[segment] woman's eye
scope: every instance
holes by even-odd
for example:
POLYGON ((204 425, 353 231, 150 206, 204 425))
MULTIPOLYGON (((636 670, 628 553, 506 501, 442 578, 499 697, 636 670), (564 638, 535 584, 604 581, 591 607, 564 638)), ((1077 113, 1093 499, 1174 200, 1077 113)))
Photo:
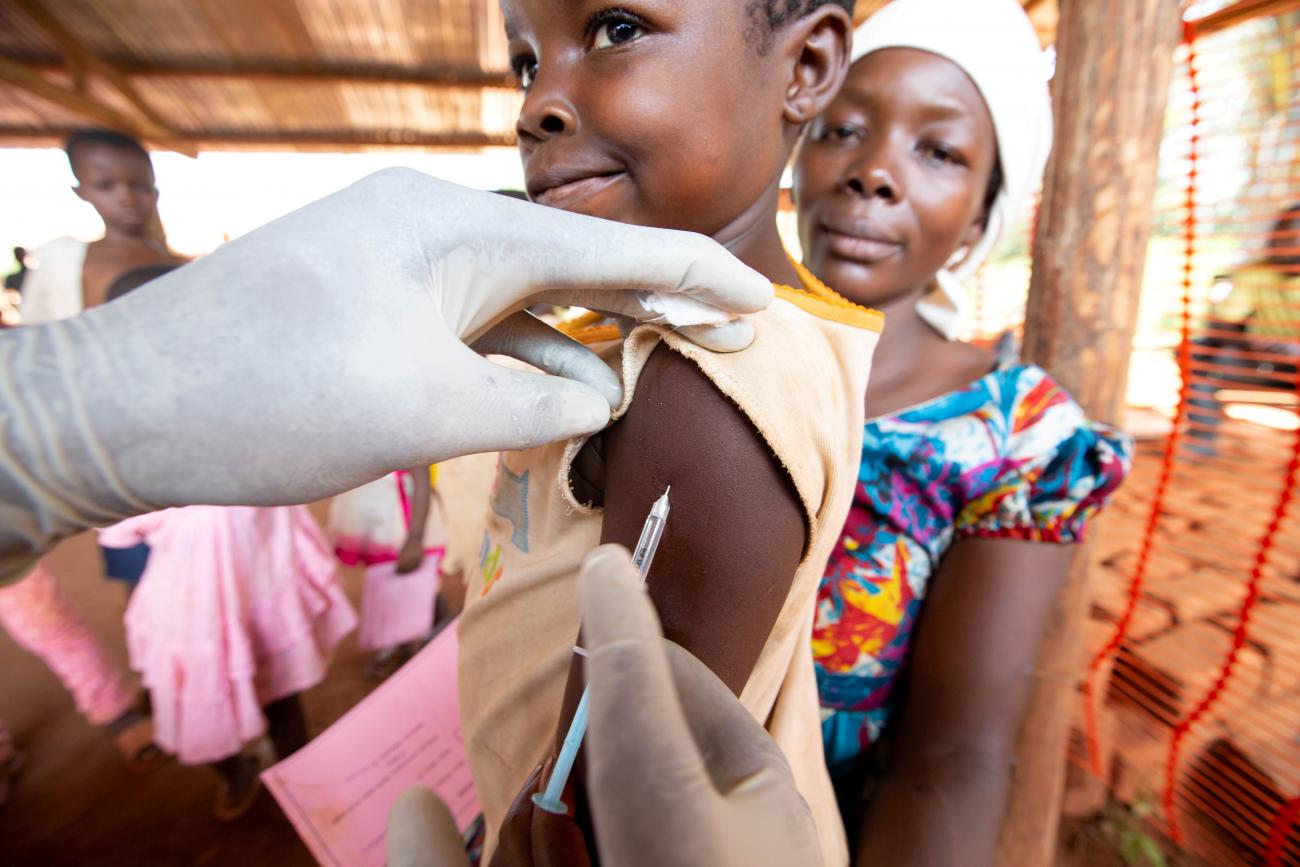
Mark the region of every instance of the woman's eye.
POLYGON ((834 142, 845 142, 865 137, 865 129, 849 124, 832 124, 824 128, 821 136, 822 140, 834 142))
POLYGON ((945 163, 956 163, 958 160, 956 152, 946 146, 936 144, 934 145, 928 145, 923 148, 924 153, 930 158, 938 162, 945 163))
POLYGON ((598 49, 609 48, 627 43, 643 35, 644 31, 639 25, 632 21, 624 19, 614 19, 601 24, 595 29, 593 39, 593 48, 598 49))

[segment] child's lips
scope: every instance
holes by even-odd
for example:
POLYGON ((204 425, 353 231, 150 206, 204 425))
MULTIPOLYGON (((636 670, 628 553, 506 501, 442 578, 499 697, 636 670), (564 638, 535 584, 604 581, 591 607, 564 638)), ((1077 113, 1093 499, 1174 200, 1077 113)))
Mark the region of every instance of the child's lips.
POLYGON ((547 206, 568 210, 573 210, 585 201, 608 188, 624 176, 624 172, 613 172, 608 174, 594 175, 562 182, 544 189, 533 196, 533 201, 547 206))

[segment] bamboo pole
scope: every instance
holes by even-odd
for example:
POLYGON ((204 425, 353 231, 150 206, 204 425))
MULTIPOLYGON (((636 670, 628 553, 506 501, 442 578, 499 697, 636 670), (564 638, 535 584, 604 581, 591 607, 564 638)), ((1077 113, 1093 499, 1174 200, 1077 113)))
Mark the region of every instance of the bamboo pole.
MULTIPOLYGON (((1115 423, 1121 413, 1148 239, 1151 229, 1157 162, 1174 55, 1180 32, 1179 0, 1060 0, 1056 72, 1053 84, 1056 142, 1045 180, 1033 253, 1033 271, 1026 315, 1024 358, 1049 370, 1094 419, 1115 423)), ((999 842, 999 864, 1032 867, 1052 864, 1064 788, 1066 747, 1071 715, 1082 674, 1081 631, 1088 595, 1088 549, 1078 551, 1040 654, 1037 686, 1018 741, 1015 779, 999 842)))

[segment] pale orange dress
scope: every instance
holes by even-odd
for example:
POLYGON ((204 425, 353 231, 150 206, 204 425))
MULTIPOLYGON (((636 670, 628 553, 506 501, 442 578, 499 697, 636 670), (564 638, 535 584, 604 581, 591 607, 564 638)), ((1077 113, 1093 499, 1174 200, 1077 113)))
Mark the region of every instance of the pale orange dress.
MULTIPOLYGON (((756 338, 751 348, 732 354, 713 354, 660 327, 642 326, 605 353, 627 385, 619 417, 630 404, 641 369, 660 341, 693 361, 752 421, 792 479, 809 527, 807 547, 791 583, 788 596, 740 698, 745 707, 767 727, 790 761, 797 783, 816 819, 826 865, 845 865, 849 853, 823 757, 818 700, 812 661, 807 649, 819 579, 850 507, 862 443, 866 381, 883 318, 879 314, 848 303, 803 271, 805 288, 778 287, 778 299, 754 320, 756 338)), ((569 485, 570 466, 585 439, 502 455, 488 518, 487 536, 478 568, 469 570, 465 611, 459 621, 461 718, 467 753, 487 824, 488 857, 504 814, 526 777, 551 751, 580 618, 576 576, 581 559, 599 543, 603 513, 576 502, 569 485)))

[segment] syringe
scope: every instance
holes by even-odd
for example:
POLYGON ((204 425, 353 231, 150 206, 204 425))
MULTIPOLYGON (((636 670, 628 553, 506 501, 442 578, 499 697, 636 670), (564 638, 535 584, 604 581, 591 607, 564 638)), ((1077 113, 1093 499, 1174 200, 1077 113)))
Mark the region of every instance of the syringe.
MULTIPOLYGON (((544 792, 532 794, 532 801, 539 808, 552 814, 563 815, 567 813, 567 806, 560 798, 571 772, 587 728, 589 692, 589 685, 583 692, 564 740, 544 792)), ((644 583, 661 540, 669 511, 669 487, 653 504, 633 553, 633 563, 644 583)))

